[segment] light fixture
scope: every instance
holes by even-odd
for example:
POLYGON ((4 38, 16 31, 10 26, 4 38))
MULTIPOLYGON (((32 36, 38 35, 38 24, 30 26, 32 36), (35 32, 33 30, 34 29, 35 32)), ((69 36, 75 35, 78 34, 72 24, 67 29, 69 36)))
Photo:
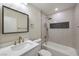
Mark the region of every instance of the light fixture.
POLYGON ((53 9, 56 11, 58 11, 58 8, 53 9))

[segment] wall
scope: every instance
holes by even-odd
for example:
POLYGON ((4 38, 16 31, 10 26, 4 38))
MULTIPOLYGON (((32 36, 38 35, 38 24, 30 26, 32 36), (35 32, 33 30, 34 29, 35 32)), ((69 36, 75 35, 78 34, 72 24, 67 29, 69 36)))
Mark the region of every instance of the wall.
POLYGON ((77 4, 75 10, 75 22, 74 20, 75 24, 75 36, 74 34, 75 38, 74 43, 76 49, 78 53, 79 56, 79 4, 77 4))
POLYGON ((41 37, 41 19, 40 21, 41 17, 41 14, 39 10, 34 7, 30 4, 26 5, 28 6, 17 4, 9 4, 5 3, 7 4, 0 4, 0 45, 4 43, 10 42, 13 41, 13 42, 19 37, 17 36, 21 36, 25 38, 27 38, 25 37, 31 38, 34 39, 32 38, 36 39, 41 37), (30 28, 29 26, 29 32, 27 33, 23 33, 9 34, 2 34, 2 14, 1 10, 2 12, 2 7, 1 9, 2 5, 5 5, 12 8, 20 11, 25 13, 29 15, 29 19, 30 25, 29 23, 30 28), (33 25, 31 28, 30 24, 34 24, 33 25))
POLYGON ((41 21, 42 27, 41 25, 42 29, 42 32, 41 30, 42 34, 41 33, 42 37, 42 43, 44 43, 46 39, 45 40, 46 33, 46 29, 45 24, 47 24, 47 18, 48 20, 47 16, 46 16, 42 14, 42 23, 41 21))
POLYGON ((67 46, 74 47, 73 44, 74 43, 73 40, 74 40, 73 33, 73 27, 74 13, 74 7, 70 8, 69 8, 65 10, 63 10, 54 14, 50 15, 50 16, 52 19, 48 21, 49 35, 49 40, 57 43, 62 44, 67 46), (68 29, 50 29, 49 24, 50 23, 55 23, 62 22, 66 22, 67 20, 70 24, 70 28, 68 29))

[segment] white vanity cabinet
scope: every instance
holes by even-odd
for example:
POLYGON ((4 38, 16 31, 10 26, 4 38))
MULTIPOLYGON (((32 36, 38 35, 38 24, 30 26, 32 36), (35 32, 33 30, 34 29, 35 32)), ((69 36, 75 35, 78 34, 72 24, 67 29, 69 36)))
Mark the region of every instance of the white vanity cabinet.
POLYGON ((16 45, 13 45, 0 49, 0 56, 37 56, 40 49, 41 49, 41 45, 30 40, 26 40, 24 43, 16 45))
POLYGON ((38 56, 38 53, 41 48, 41 46, 39 45, 29 51, 21 55, 22 56, 38 56))

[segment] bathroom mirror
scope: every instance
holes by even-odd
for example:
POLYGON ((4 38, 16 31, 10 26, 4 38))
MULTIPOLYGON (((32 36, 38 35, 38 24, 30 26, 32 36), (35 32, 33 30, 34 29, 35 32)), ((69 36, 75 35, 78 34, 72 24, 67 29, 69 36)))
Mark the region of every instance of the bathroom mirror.
POLYGON ((3 34, 14 33, 24 33, 29 31, 29 16, 26 14, 17 10, 11 8, 6 6, 2 6, 2 32, 3 34))

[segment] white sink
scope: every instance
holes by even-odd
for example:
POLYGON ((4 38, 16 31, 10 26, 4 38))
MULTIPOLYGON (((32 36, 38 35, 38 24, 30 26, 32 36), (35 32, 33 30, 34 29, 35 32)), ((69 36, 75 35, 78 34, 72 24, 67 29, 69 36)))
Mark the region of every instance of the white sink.
POLYGON ((26 48, 31 47, 29 46, 33 44, 29 42, 24 42, 26 43, 22 43, 11 47, 11 49, 15 51, 20 50, 27 46, 28 47, 26 48))

